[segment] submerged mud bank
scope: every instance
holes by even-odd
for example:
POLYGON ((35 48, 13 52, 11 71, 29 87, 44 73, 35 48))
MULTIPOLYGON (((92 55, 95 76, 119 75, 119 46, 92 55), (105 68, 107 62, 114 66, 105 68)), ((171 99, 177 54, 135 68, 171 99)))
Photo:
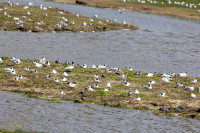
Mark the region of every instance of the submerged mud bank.
POLYGON ((71 63, 61 63, 57 61, 57 63, 49 61, 43 58, 38 60, 21 60, 14 58, 10 59, 6 57, 2 57, 2 62, 0 65, 0 90, 24 94, 29 97, 53 100, 68 100, 81 103, 82 102, 94 103, 107 106, 125 108, 143 110, 151 110, 155 112, 155 114, 164 115, 181 116, 199 119, 200 118, 199 114, 200 110, 199 105, 200 104, 199 97, 200 96, 199 89, 199 77, 179 76, 182 74, 170 74, 172 75, 158 73, 150 74, 133 70, 131 68, 121 69, 109 67, 102 65, 89 67, 86 65, 74 65, 74 69, 68 69, 73 66, 71 63), (170 77, 169 81, 163 78, 168 76, 170 77), (148 84, 152 86, 152 88, 148 88, 148 84), (197 97, 191 97, 193 93, 197 97), (178 86, 177 82, 182 84, 178 86), (194 79, 198 81, 194 83, 194 79), (70 84, 75 84, 74 86, 70 84))

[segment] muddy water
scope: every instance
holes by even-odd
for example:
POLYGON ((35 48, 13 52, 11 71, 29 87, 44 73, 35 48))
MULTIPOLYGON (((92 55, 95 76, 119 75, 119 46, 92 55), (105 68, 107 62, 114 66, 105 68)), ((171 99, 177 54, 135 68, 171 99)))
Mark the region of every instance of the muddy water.
POLYGON ((42 131, 49 132, 59 133, 63 132, 92 132, 122 132, 126 133, 137 132, 145 132, 149 133, 158 132, 200 132, 200 121, 192 119, 175 117, 157 116, 153 115, 150 111, 139 111, 107 107, 89 104, 74 104, 73 102, 61 101, 50 101, 35 99, 31 99, 15 94, 11 94, 3 92, 0 92, 0 98, 1 96, 0 105, 1 109, 0 114, 0 129, 3 127, 7 129, 15 129, 20 128, 24 130, 42 131), (10 125, 10 127, 7 126, 10 125))
MULTIPOLYGON (((66 5, 42 2, 38 0, 34 0, 35 5, 40 5, 41 3, 46 6, 50 6, 55 7, 75 13, 76 12, 86 16, 92 16, 97 13, 100 18, 105 18, 112 19, 116 18, 118 22, 126 21, 128 23, 133 23, 143 30, 137 31, 128 31, 124 30, 118 31, 112 31, 96 33, 67 33, 69 32, 61 33, 41 33, 37 34, 33 33, 11 32, 0 31, 0 56, 14 56, 20 58, 38 58, 43 56, 51 60, 61 59, 64 63, 65 60, 77 62, 78 64, 85 63, 89 65, 96 64, 106 64, 113 67, 119 67, 123 68, 126 66, 132 66, 134 69, 149 72, 188 72, 189 75, 194 76, 200 76, 199 69, 200 71, 200 23, 197 21, 183 20, 175 18, 152 15, 133 12, 124 11, 120 13, 116 10, 106 10, 80 6, 66 5), (150 32, 144 29, 150 30, 150 32)), ((22 4, 28 4, 28 1, 20 0, 14 0, 22 4)), ((4 0, 0 0, 1 3, 4 0)))

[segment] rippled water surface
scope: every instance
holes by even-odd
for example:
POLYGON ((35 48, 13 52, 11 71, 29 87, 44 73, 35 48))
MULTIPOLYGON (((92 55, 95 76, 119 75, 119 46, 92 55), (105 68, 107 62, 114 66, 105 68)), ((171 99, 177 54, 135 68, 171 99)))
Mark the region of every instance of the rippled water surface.
MULTIPOLYGON (((32 33, 12 32, 0 31, 0 56, 14 56, 20 58, 38 58, 44 56, 51 60, 61 59, 64 63, 65 60, 77 62, 78 64, 85 63, 90 65, 95 64, 106 64, 113 67, 119 67, 123 68, 126 66, 131 66, 135 69, 150 72, 186 72, 193 76, 200 76, 199 69, 200 71, 200 23, 193 21, 179 19, 170 17, 145 14, 133 12, 125 11, 120 14, 117 10, 107 10, 88 7, 41 2, 37 0, 32 2, 39 6, 41 3, 46 6, 50 6, 55 7, 75 13, 76 12, 86 16, 92 16, 97 13, 100 18, 107 18, 112 19, 116 18, 118 22, 126 21, 128 23, 133 23, 143 30, 136 31, 127 31, 123 30, 119 31, 113 31, 94 33, 71 33, 67 32, 63 33, 32 33), (152 31, 148 33, 145 29, 152 31)), ((14 0, 22 4, 28 4, 28 1, 22 0, 14 0)), ((6 0, 0 0, 1 3, 6 0)))
MULTIPOLYGON (((64 5, 52 3, 43 2, 39 0, 31 0, 37 5, 44 4, 42 5, 55 7, 75 13, 80 13, 86 16, 92 16, 97 13, 100 18, 112 19, 116 18, 118 22, 126 21, 128 23, 133 23, 143 30, 133 31, 124 30, 93 33, 73 33, 69 32, 59 33, 44 33, 14 32, 0 31, 0 56, 14 56, 18 58, 36 58, 45 57, 51 60, 61 59, 61 61, 74 61, 80 64, 85 63, 89 65, 96 64, 106 64, 110 66, 123 68, 126 66, 132 66, 134 69, 149 72, 183 72, 187 71, 191 76, 200 76, 200 25, 198 21, 183 20, 165 16, 161 16, 125 11, 121 14, 117 10, 100 9, 88 7, 68 5, 64 5)), ((174 117, 156 116, 149 111, 138 111, 106 107, 89 104, 75 104, 71 102, 61 101, 49 101, 34 99, 30 99, 17 95, 0 92, 0 130, 3 126, 8 129, 13 129, 14 127, 8 127, 8 124, 12 125, 21 124, 25 126, 21 129, 28 130, 51 132, 130 132, 200 132, 200 124, 198 120, 174 117)), ((28 0, 13 0, 22 4, 28 4, 28 0)), ((8 0, 0 0, 0 2, 4 2, 8 0)))
POLYGON ((15 126, 21 124, 23 130, 27 130, 51 132, 57 133, 64 132, 92 132, 90 133, 97 132, 122 132, 126 133, 137 132, 144 132, 148 133, 161 132, 200 132, 200 123, 198 120, 183 118, 175 117, 157 116, 153 115, 150 111, 138 111, 125 109, 106 107, 97 105, 89 104, 74 104, 73 102, 61 101, 49 101, 36 99, 32 99, 24 97, 20 95, 6 93, 4 92, 0 92, 0 105, 1 109, 0 114, 0 128, 4 126, 5 128, 10 129, 17 129, 15 126), (7 128, 8 124, 12 126, 7 128))

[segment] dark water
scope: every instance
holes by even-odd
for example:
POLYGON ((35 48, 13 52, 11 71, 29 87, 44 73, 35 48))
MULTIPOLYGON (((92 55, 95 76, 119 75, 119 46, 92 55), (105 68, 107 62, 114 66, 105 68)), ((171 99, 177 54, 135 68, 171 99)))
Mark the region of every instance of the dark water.
POLYGON ((27 98, 19 95, 0 92, 0 105, 1 109, 0 114, 0 129, 3 127, 7 129, 15 129, 20 128, 24 130, 42 131, 56 133, 88 132, 91 133, 95 132, 99 133, 106 132, 120 132, 129 133, 136 132, 153 133, 182 132, 200 132, 200 121, 193 119, 175 117, 157 116, 153 115, 150 111, 139 111, 124 109, 107 107, 90 104, 74 104, 73 102, 61 101, 50 101, 34 99, 27 98), (10 127, 7 126, 10 125, 10 127))

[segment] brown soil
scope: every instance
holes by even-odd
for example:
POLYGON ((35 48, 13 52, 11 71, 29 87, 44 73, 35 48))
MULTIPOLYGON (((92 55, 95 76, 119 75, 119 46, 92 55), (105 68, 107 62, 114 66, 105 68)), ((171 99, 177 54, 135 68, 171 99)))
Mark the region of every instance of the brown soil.
POLYGON ((72 3, 80 4, 89 6, 93 6, 103 8, 123 9, 124 9, 132 11, 135 11, 147 13, 163 15, 175 16, 183 18, 187 18, 199 20, 200 18, 200 13, 197 12, 199 11, 192 9, 181 8, 173 7, 161 7, 148 5, 144 5, 136 4, 138 5, 124 3, 120 3, 114 2, 110 0, 74 0, 54 0, 55 2, 72 3))

